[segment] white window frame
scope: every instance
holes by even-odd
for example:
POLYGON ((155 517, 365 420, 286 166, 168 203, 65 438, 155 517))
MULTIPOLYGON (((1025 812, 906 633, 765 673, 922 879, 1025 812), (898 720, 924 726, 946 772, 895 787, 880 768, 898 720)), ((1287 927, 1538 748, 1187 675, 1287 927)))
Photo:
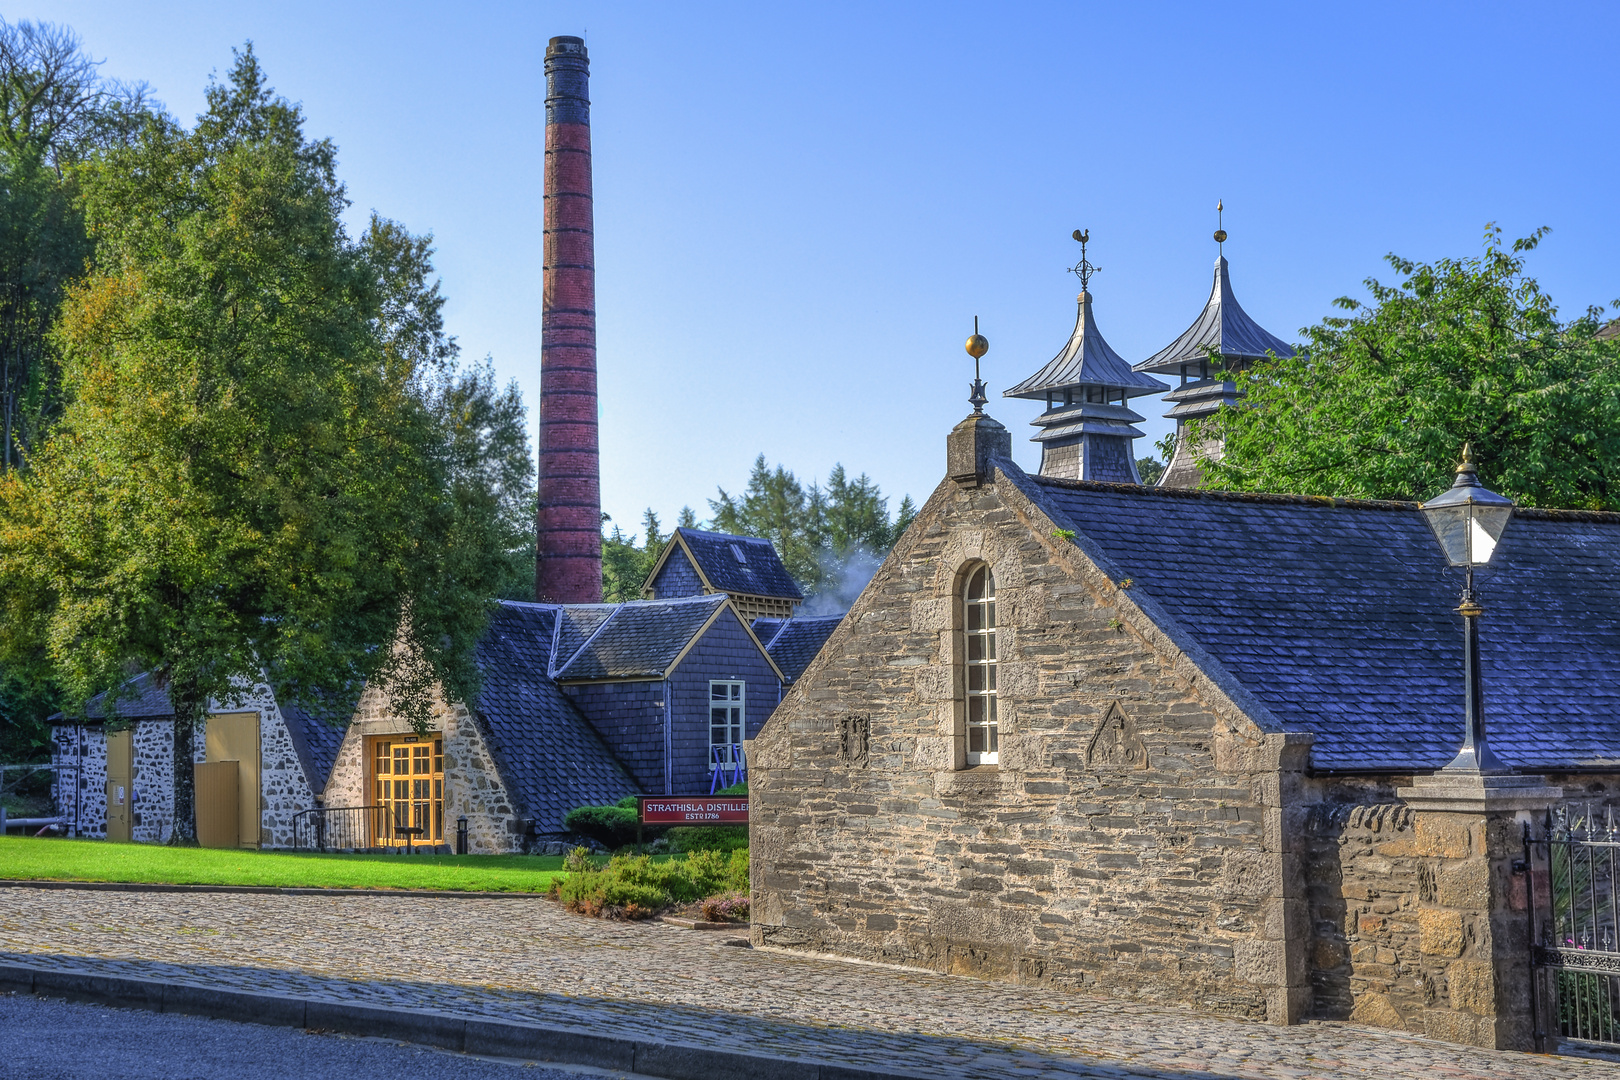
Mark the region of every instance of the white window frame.
POLYGON ((963 586, 964 677, 966 762, 970 766, 999 764, 999 723, 995 594, 995 583, 992 568, 982 563, 969 572, 963 586), (972 594, 982 574, 985 585, 984 596, 975 598, 972 594))
POLYGON ((736 754, 740 757, 742 745, 746 736, 746 682, 742 680, 711 680, 709 684, 710 732, 710 752, 708 764, 711 768, 715 761, 714 746, 722 746, 721 761, 729 766, 739 763, 733 755, 732 746, 737 746, 736 754), (724 724, 729 734, 734 734, 735 738, 729 738, 723 743, 715 741, 715 730, 724 724), (724 718, 716 718, 721 713, 725 714, 724 718))

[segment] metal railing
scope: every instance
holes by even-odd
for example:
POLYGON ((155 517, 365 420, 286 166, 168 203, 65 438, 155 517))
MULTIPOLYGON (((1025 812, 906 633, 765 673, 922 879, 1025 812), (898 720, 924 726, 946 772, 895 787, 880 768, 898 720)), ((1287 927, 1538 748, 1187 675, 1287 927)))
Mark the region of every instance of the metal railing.
POLYGON ((1620 1047, 1620 831, 1611 808, 1600 823, 1588 807, 1584 814, 1560 808, 1547 820, 1546 839, 1551 906, 1535 951, 1536 966, 1550 971, 1554 1001, 1551 1019, 1561 1039, 1602 1045, 1606 1048, 1620 1047))
POLYGON ((392 847, 395 843, 392 817, 385 806, 360 806, 356 807, 321 807, 296 813, 293 820, 293 850, 360 851, 392 847))

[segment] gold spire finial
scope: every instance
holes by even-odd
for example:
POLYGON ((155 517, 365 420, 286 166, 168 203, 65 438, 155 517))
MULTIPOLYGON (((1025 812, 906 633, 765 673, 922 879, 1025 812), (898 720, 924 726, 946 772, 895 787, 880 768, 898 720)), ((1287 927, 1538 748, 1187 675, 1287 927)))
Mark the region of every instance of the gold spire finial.
POLYGON ((979 333, 978 319, 975 315, 974 334, 966 340, 965 349, 975 360, 975 379, 971 385, 969 402, 974 406, 974 415, 983 415, 983 405, 989 401, 985 391, 985 384, 980 376, 979 361, 987 352, 989 347, 988 340, 979 333))
POLYGON ((1218 221, 1218 226, 1213 236, 1219 246, 1224 244, 1227 234, 1222 226, 1223 224, 1223 203, 1219 198, 1217 203, 1218 221))
POLYGON ((1465 443, 1462 456, 1463 460, 1456 470, 1458 473, 1469 472, 1476 472, 1477 470, 1471 446, 1471 441, 1465 443))

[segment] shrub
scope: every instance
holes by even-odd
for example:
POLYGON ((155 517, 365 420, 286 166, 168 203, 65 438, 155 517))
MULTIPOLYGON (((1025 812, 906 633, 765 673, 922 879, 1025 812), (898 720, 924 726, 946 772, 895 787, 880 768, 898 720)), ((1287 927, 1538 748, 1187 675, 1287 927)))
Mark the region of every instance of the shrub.
MULTIPOLYGON (((564 819, 564 825, 569 831, 589 838, 611 849, 621 848, 635 843, 637 838, 638 808, 637 796, 630 795, 611 806, 583 806, 570 811, 564 819)), ((651 840, 663 834, 663 829, 649 826, 643 832, 643 840, 651 840)))
POLYGON ((692 902, 720 893, 742 893, 748 889, 748 856, 746 850, 733 852, 701 851, 686 858, 656 862, 649 856, 615 855, 604 867, 575 870, 553 887, 568 910, 587 915, 623 919, 648 919, 671 904, 692 902))
POLYGON ((701 905, 701 911, 705 919, 712 922, 748 921, 750 913, 750 896, 731 894, 714 896, 705 899, 701 905))
POLYGON ((677 852, 719 851, 728 852, 748 849, 748 826, 734 825, 717 825, 713 826, 675 826, 667 830, 670 850, 677 852))

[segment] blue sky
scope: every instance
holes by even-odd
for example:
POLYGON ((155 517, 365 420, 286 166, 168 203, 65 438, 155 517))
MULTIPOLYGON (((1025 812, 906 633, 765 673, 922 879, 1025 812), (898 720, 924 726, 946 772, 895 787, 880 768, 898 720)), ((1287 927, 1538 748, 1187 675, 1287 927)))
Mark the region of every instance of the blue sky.
MULTIPOLYGON (((553 34, 586 34, 592 60, 604 506, 630 526, 649 505, 669 520, 686 503, 703 515, 716 484, 738 489, 758 452, 810 479, 839 463, 870 474, 890 496, 926 497, 943 474, 944 434, 964 413, 972 363, 961 348, 976 314, 992 347, 984 363, 995 416, 1015 431, 1015 456, 1032 469, 1039 453, 1025 438, 1038 405, 998 396, 1057 352, 1074 323, 1073 228, 1090 229, 1096 318, 1112 346, 1133 362, 1164 346, 1194 319, 1210 288, 1215 201, 1223 198, 1235 292, 1252 317, 1288 341, 1384 267, 1388 251, 1419 259, 1477 253, 1488 220, 1515 236, 1553 227, 1529 267, 1569 315, 1620 297, 1618 6, 1610 4, 1029 4, 142 3, 59 0, 6 14, 73 25, 110 76, 145 80, 177 116, 195 117, 209 73, 227 69, 231 47, 252 38, 276 89, 305 107, 309 133, 335 139, 356 225, 374 208, 436 238, 451 327, 470 359, 488 354, 535 406, 538 390, 544 43, 553 34)), ((1140 453, 1169 428, 1155 399, 1136 402, 1150 420, 1140 453)))

